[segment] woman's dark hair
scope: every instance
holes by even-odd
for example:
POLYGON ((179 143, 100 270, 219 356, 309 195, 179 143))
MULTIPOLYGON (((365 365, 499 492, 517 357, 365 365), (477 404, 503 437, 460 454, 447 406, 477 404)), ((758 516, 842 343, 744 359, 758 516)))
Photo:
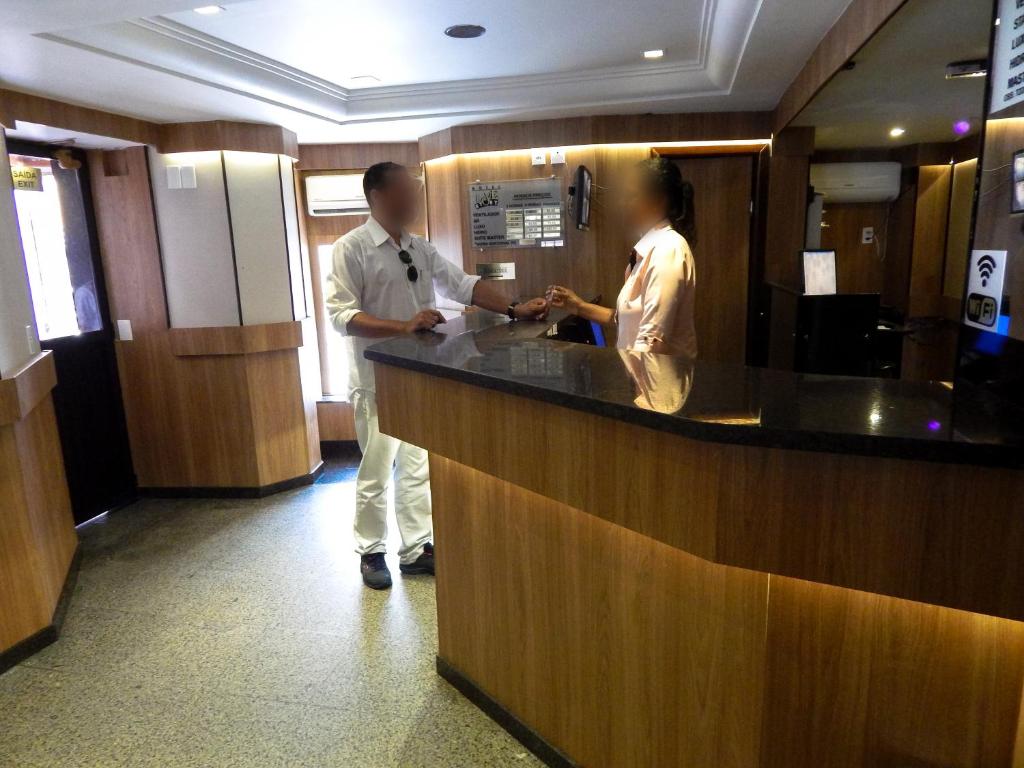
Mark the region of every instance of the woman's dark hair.
POLYGON ((695 213, 694 208, 694 188, 689 181, 684 180, 677 164, 664 157, 656 157, 641 162, 638 168, 650 193, 665 200, 665 216, 676 231, 692 244, 696 241, 695 213))

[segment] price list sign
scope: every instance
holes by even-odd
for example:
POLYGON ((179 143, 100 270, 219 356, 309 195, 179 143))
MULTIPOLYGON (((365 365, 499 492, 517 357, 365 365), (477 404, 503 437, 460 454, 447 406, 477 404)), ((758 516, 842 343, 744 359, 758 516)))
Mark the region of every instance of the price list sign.
POLYGON ((992 102, 990 106, 990 113, 996 113, 1024 101, 1024 0, 999 0, 1000 24, 996 31, 995 48, 993 54, 992 89, 992 102))
POLYGON ((469 190, 469 208, 474 248, 558 247, 564 245, 562 189, 560 179, 535 179, 471 184, 469 190))

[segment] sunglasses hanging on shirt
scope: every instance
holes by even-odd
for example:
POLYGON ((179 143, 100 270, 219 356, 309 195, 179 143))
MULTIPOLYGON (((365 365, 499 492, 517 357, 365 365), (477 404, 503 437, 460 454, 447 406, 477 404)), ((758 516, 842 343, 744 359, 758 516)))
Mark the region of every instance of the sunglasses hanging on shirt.
POLYGON ((403 249, 399 251, 399 257, 402 263, 407 266, 407 276, 410 282, 417 282, 419 275, 419 273, 415 265, 413 264, 411 254, 403 249))

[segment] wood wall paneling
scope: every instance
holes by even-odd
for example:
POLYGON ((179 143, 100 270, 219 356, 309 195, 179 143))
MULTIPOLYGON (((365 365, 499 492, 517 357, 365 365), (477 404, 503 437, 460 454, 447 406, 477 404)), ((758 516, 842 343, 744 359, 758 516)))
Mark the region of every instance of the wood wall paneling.
POLYGON ((700 358, 706 360, 744 364, 746 357, 749 269, 751 256, 750 228, 753 200, 754 157, 750 155, 717 157, 684 157, 675 159, 684 176, 695 188, 696 240, 691 246, 694 252, 697 276, 695 320, 700 358))
POLYGON ((453 223, 461 221, 463 200, 461 191, 462 179, 460 158, 447 157, 423 164, 426 195, 426 225, 431 241, 445 257, 471 272, 473 266, 468 262, 464 249, 461 225, 457 227, 453 223))
POLYGON ((317 405, 320 433, 320 439, 324 441, 355 441, 357 437, 354 425, 354 417, 351 403, 336 401, 321 401, 317 405))
POLYGON ((158 141, 152 142, 162 154, 216 150, 232 150, 286 155, 298 159, 298 145, 296 137, 292 131, 278 126, 267 124, 220 120, 163 124, 159 126, 158 141))
MULTIPOLYGON (((593 169, 596 184, 606 186, 614 184, 596 164, 596 149, 585 148, 568 151, 564 166, 533 166, 528 152, 460 156, 429 165, 428 174, 430 214, 428 224, 432 239, 445 256, 458 262, 460 253, 463 268, 470 274, 475 274, 479 263, 511 262, 516 264, 516 280, 494 283, 512 299, 525 299, 543 295, 549 285, 555 282, 566 283, 583 292, 591 292, 595 287, 595 233, 582 232, 570 226, 566 215, 565 247, 557 248, 518 248, 481 250, 474 248, 469 223, 469 185, 477 180, 489 181, 557 177, 561 183, 565 200, 573 171, 580 163, 593 169)), ((595 201, 596 218, 605 219, 613 208, 610 190, 600 190, 595 201)), ((623 245, 614 250, 616 280, 615 295, 621 286, 622 272, 629 246, 623 245)), ((636 159, 649 156, 648 150, 623 150, 636 159)))
POLYGON ((853 0, 816 48, 808 61, 782 96, 774 114, 773 129, 777 133, 790 124, 818 92, 907 0, 853 0))
POLYGON ((257 467, 260 486, 307 475, 320 464, 319 445, 315 423, 309 423, 301 384, 299 358, 295 350, 281 350, 244 357, 257 467), (312 426, 313 434, 308 433, 312 426))
POLYGON ((285 322, 259 325, 198 328, 170 328, 171 351, 178 356, 233 355, 250 354, 299 348, 303 343, 302 323, 298 321, 285 322))
POLYGON ((387 366, 376 365, 381 427, 385 432, 459 462, 713 562, 1019 620, 1024 619, 1024 560, 1018 556, 1024 544, 1024 520, 1014 512, 1024 479, 1016 471, 901 460, 737 446, 694 441, 610 419, 387 366), (520 449, 516 436, 527 433, 544 423, 547 439, 527 453, 520 449), (578 467, 619 467, 616 473, 596 474, 579 483, 578 467), (664 499, 679 500, 671 515, 665 512, 664 499), (444 403, 460 402, 455 412, 444 403), (480 426, 485 413, 489 427, 480 426))
POLYGON ((13 129, 17 120, 153 146, 163 153, 215 150, 233 150, 283 154, 297 159, 299 155, 296 135, 290 130, 270 124, 223 120, 162 124, 55 100, 32 94, 0 88, 0 124, 13 129))
POLYGON ((42 400, 48 396, 57 383, 56 370, 52 352, 45 351, 36 355, 19 368, 11 373, 10 377, 0 380, 0 425, 14 423, 26 417, 42 400))
MULTIPOLYGON (((459 155, 426 163, 428 223, 432 241, 446 255, 472 274, 480 263, 509 262, 516 264, 517 280, 496 283, 512 298, 524 299, 543 294, 551 283, 567 284, 578 291, 600 296, 603 304, 612 306, 621 288, 628 254, 636 239, 617 213, 617 199, 624 176, 633 165, 651 155, 651 148, 643 145, 624 147, 602 145, 569 148, 564 166, 533 166, 529 152, 459 155), (585 165, 595 174, 591 230, 582 233, 566 218, 566 244, 560 248, 518 248, 481 250, 473 247, 468 210, 468 186, 478 180, 494 181, 555 176, 561 180, 565 198, 576 166, 585 165)), ((698 268, 697 322, 701 358, 742 362, 745 352, 750 221, 753 171, 751 156, 695 157, 679 157, 680 166, 697 188, 698 243, 693 244, 698 268)))
POLYGON ((956 164, 953 169, 953 177, 951 189, 950 212, 943 283, 943 295, 955 301, 957 312, 951 319, 959 319, 960 315, 959 311, 965 286, 967 268, 969 260, 971 227, 973 223, 975 185, 977 173, 977 157, 956 164))
POLYGON ((114 152, 88 151, 89 175, 96 213, 96 225, 106 280, 108 300, 112 319, 131 319, 134 333, 144 333, 168 329, 168 318, 161 260, 154 214, 146 147, 134 147, 114 152))
POLYGON ((822 248, 837 250, 837 289, 839 293, 881 293, 884 285, 886 250, 888 242, 889 203, 865 203, 855 204, 827 205, 823 216, 822 248), (862 232, 865 227, 871 227, 875 233, 875 242, 866 245, 862 243, 862 232))
POLYGON ((37 572, 38 559, 34 535, 27 510, 28 504, 21 476, 21 461, 13 425, 0 425, 0 491, 3 495, 4 501, 0 518, 0 609, 0 651, 6 650, 31 636, 49 624, 52 613, 44 583, 37 572))
POLYGON ((884 306, 895 307, 905 318, 909 305, 910 281, 913 253, 917 201, 917 168, 903 170, 900 196, 889 206, 888 219, 883 231, 885 238, 884 249, 885 257, 881 290, 881 301, 884 306))
POLYGON ((394 143, 326 144, 304 144, 299 147, 299 157, 295 170, 306 171, 339 170, 354 170, 365 169, 378 162, 391 161, 411 168, 420 165, 419 146, 416 142, 398 142, 394 143))
POLYGON ((299 349, 290 348, 260 352, 176 355, 170 332, 137 336, 133 342, 117 342, 118 360, 134 461, 140 486, 149 488, 225 487, 234 488, 258 488, 305 475, 320 463, 310 435, 311 423, 299 369, 299 349))
POLYGON ((753 112, 734 112, 730 113, 701 113, 654 115, 615 115, 458 126, 420 138, 419 157, 425 161, 450 155, 538 147, 581 147, 585 145, 642 143, 652 145, 668 142, 767 139, 771 133, 771 113, 753 112))
POLYGON ((773 144, 769 172, 764 274, 765 281, 796 290, 802 290, 802 276, 799 255, 806 243, 806 214, 808 203, 810 155, 813 150, 813 129, 789 129, 778 136, 773 144))
POLYGON ((107 112, 17 91, 0 88, 0 116, 5 120, 4 125, 13 129, 16 120, 69 130, 145 144, 157 144, 159 129, 157 124, 123 115, 107 112))
POLYGON ((915 221, 910 281, 909 316, 914 317, 941 316, 946 243, 952 176, 952 166, 942 165, 923 166, 919 169, 917 206, 915 221))

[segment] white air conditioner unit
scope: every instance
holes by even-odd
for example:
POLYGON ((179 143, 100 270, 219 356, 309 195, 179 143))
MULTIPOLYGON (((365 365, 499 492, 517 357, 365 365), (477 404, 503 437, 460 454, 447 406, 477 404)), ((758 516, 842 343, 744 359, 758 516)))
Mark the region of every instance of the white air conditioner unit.
POLYGON ((311 216, 365 215, 369 210, 362 188, 362 172, 310 176, 306 177, 306 196, 308 211, 311 216))
POLYGON ((874 162, 872 163, 837 163, 815 164, 810 167, 810 181, 815 193, 823 195, 825 204, 889 202, 898 198, 900 193, 902 168, 899 162, 874 162))

